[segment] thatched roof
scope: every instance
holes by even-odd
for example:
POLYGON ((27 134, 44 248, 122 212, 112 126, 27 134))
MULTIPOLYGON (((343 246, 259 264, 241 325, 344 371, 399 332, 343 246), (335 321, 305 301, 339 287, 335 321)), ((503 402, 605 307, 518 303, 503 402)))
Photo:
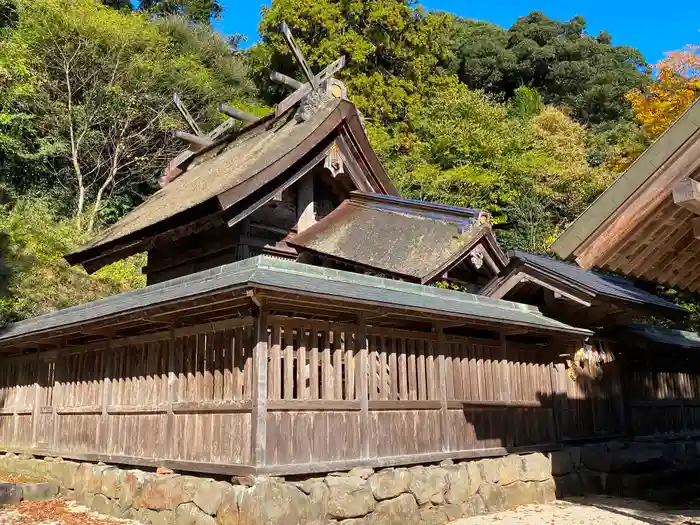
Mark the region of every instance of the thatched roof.
POLYGON ((112 226, 66 257, 71 264, 82 264, 91 272, 105 264, 149 248, 148 240, 158 234, 205 217, 231 210, 244 199, 275 182, 276 178, 290 170, 306 155, 341 133, 350 137, 362 161, 372 173, 371 185, 378 191, 394 194, 398 194, 370 147, 355 108, 351 103, 337 98, 327 102, 306 120, 298 122, 292 110, 276 119, 271 115, 246 128, 238 136, 228 137, 197 155, 184 173, 158 191, 112 226))

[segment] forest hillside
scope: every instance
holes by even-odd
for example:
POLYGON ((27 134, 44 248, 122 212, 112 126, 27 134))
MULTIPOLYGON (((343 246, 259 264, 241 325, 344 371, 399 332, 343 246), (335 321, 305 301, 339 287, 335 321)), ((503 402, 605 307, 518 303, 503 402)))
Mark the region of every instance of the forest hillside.
POLYGON ((171 101, 176 91, 201 125, 210 130, 221 121, 215 107, 224 101, 262 116, 284 95, 268 78, 271 70, 302 78, 276 28, 286 19, 314 69, 321 69, 344 53, 350 61, 338 76, 347 84, 350 97, 364 115, 371 141, 399 190, 407 197, 485 209, 492 212, 500 241, 507 247, 546 252, 553 238, 626 168, 700 93, 700 50, 696 45, 673 51, 659 64, 648 64, 637 49, 617 45, 610 33, 588 34, 584 18, 556 21, 539 12, 526 13, 509 29, 440 12, 427 12, 414 2, 402 0, 343 2, 336 0, 275 0, 260 13, 261 42, 242 50, 240 35, 219 35, 210 25, 223 12, 218 0, 63 0, 0 0, 0 248, 4 256, 0 270, 0 318, 5 321, 21 319, 144 285, 142 255, 114 264, 91 276, 66 264, 61 257, 153 193, 165 163, 182 147, 171 133, 186 126, 171 101))

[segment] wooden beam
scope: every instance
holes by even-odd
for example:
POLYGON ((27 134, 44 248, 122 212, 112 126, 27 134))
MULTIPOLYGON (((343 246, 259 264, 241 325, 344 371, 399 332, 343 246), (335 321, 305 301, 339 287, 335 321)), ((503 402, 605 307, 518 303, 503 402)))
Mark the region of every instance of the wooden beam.
POLYGON ((40 349, 37 348, 35 360, 34 387, 34 400, 32 414, 32 442, 34 446, 37 446, 38 433, 39 411, 41 396, 41 390, 39 370, 39 366, 48 366, 40 360, 40 349))
POLYGON ((592 233, 574 252, 578 264, 585 269, 597 266, 619 248, 646 217, 662 205, 663 201, 669 199, 669 190, 677 181, 681 180, 689 173, 694 173, 700 166, 700 141, 690 139, 657 168, 657 172, 646 184, 641 187, 635 195, 619 205, 610 217, 605 220, 597 230, 597 233, 592 233))
POLYGON ((292 34, 290 29, 286 23, 286 21, 282 21, 281 26, 281 31, 289 47, 308 81, 314 89, 318 89, 318 81, 314 75, 300 48, 297 44, 292 34))
MULTIPOLYGON (((278 117, 300 101, 314 89, 311 84, 312 83, 307 82, 277 105, 275 111, 275 116, 278 117)), ((320 84, 345 66, 345 56, 342 56, 315 76, 318 84, 320 84)))
MULTIPOLYGON (((229 220, 227 224, 230 228, 244 219, 272 200, 278 194, 286 190, 298 181, 319 164, 325 156, 330 146, 328 146, 309 161, 299 168, 291 177, 272 192, 264 196, 229 220)), ((219 198, 221 204, 224 209, 231 207, 229 203, 220 197, 219 198)))
POLYGON ((366 322, 363 314, 359 314, 357 318, 358 329, 356 343, 360 345, 354 349, 359 352, 359 367, 357 393, 361 405, 360 424, 360 434, 361 456, 367 458, 371 457, 370 450, 371 437, 369 432, 370 428, 369 403, 368 387, 369 371, 369 362, 367 332, 366 322))
POLYGON ((176 457, 175 422, 175 418, 173 410, 173 406, 176 401, 177 391, 176 362, 175 364, 176 354, 176 324, 172 323, 169 331, 168 346, 168 371, 167 394, 168 394, 167 403, 166 435, 165 436, 167 447, 171 457, 176 457))
POLYGON ((301 233, 311 227, 316 223, 316 217, 314 197, 314 182, 312 174, 302 178, 298 185, 297 204, 298 215, 297 228, 297 233, 301 233))
POLYGON ((256 116, 234 107, 230 106, 226 104, 219 104, 218 108, 220 113, 226 114, 234 119, 241 121, 247 124, 251 124, 257 122, 260 118, 256 116))
POLYGON ((111 465, 132 465, 136 467, 163 467, 182 472, 197 472, 209 474, 218 474, 232 476, 243 476, 255 474, 255 470, 251 465, 192 461, 171 460, 164 458, 153 458, 112 454, 81 452, 76 452, 74 448, 58 449, 54 448, 50 449, 41 448, 31 449, 22 447, 0 446, 0 451, 31 454, 37 456, 52 456, 95 463, 100 461, 111 465))
POLYGON ((259 305, 258 313, 255 318, 254 330, 255 336, 255 345, 253 351, 253 377, 252 400, 251 429, 251 463, 257 467, 266 465, 266 446, 267 434, 266 429, 268 392, 267 391, 268 357, 268 313, 266 301, 264 297, 257 298, 259 305))
POLYGON ((213 141, 205 136, 197 135, 192 134, 184 131, 177 131, 173 134, 178 138, 196 146, 202 148, 208 147, 213 145, 213 141))
POLYGON ((103 364, 102 370, 103 372, 102 390, 101 394, 102 400, 102 412, 96 435, 96 449, 100 448, 101 440, 105 441, 109 431, 109 416, 107 410, 111 400, 111 379, 114 353, 111 350, 111 334, 107 339, 104 353, 102 354, 103 364))
POLYGON ((447 396, 446 375, 445 352, 446 348, 443 327, 439 322, 434 324, 437 337, 436 346, 436 351, 438 362, 438 391, 441 404, 440 413, 440 419, 441 449, 443 453, 449 451, 449 442, 448 438, 449 434, 448 421, 447 396))
POLYGON ((173 97, 173 101, 176 107, 183 117, 193 132, 194 133, 199 136, 204 135, 194 119, 190 114, 182 102, 180 98, 178 93, 175 93, 173 97))
MULTIPOLYGON (((164 174, 159 180, 161 188, 179 176, 184 171, 180 167, 191 158, 204 148, 193 144, 192 147, 183 151, 176 157, 169 162, 164 174)), ((237 121, 235 118, 228 118, 213 130, 207 133, 206 137, 214 141, 232 129, 237 121)))
POLYGON ((488 296, 497 299, 501 299, 507 295, 514 287, 522 282, 524 278, 524 272, 517 272, 509 276, 496 287, 493 291, 489 290, 488 296))
POLYGON ((283 85, 293 90, 297 90, 303 86, 303 83, 298 81, 295 79, 281 73, 277 72, 272 72, 270 75, 270 80, 283 85))
POLYGON ((700 217, 699 217, 691 219, 691 223, 693 232, 693 237, 696 239, 700 239, 700 217))
POLYGON ((698 181, 688 178, 684 178, 677 182, 673 188, 673 200, 675 204, 688 210, 700 216, 700 184, 698 181))
POLYGON ((369 458, 334 460, 322 462, 290 464, 256 468, 256 474, 287 476, 298 475, 306 475, 314 473, 342 471, 346 471, 356 467, 371 467, 376 469, 404 465, 427 463, 436 463, 446 459, 460 460, 465 459, 473 459, 504 456, 510 453, 515 454, 550 451, 561 448, 557 443, 544 443, 546 444, 518 447, 508 449, 504 447, 495 447, 483 449, 457 450, 450 451, 400 455, 369 458))

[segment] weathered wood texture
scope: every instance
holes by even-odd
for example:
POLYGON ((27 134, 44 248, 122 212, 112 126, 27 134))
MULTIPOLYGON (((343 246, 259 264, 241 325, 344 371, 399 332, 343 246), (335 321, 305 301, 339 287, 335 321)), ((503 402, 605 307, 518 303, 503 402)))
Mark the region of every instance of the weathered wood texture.
POLYGON ((98 348, 73 349, 4 360, 0 368, 0 448, 34 450, 66 457, 93 458, 125 463, 167 465, 182 469, 232 473, 236 468, 285 473, 312 472, 359 464, 400 464, 456 457, 477 457, 551 446, 562 439, 613 435, 621 430, 620 384, 610 352, 603 348, 592 352, 607 365, 603 379, 593 386, 572 381, 558 356, 572 348, 552 348, 500 340, 482 340, 437 333, 399 331, 269 315, 264 322, 268 329, 254 329, 254 318, 169 330, 159 334, 113 341, 98 348), (256 351, 268 354, 256 360, 256 351))
POLYGON ((684 359, 679 356, 675 359, 659 353, 662 348, 657 348, 643 359, 636 359, 625 364, 624 382, 630 431, 639 436, 648 436, 662 434, 700 434, 700 362, 696 358, 684 359))
MULTIPOLYGON (((553 380, 560 394, 559 421, 562 437, 566 439, 582 439, 620 434, 626 431, 624 418, 623 395, 618 363, 615 359, 607 342, 595 341, 584 368, 584 373, 573 381, 565 367, 559 366, 553 380), (595 376, 598 367, 602 373, 600 379, 592 379, 588 376, 595 376)), ((576 349, 568 347, 567 351, 573 353, 576 349)))

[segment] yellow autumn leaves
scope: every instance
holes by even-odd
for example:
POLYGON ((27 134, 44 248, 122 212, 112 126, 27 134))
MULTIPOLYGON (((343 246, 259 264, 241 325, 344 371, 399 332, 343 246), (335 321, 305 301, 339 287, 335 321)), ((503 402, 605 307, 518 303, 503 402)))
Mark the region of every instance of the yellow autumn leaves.
POLYGON ((625 96, 632 106, 635 116, 643 130, 652 140, 664 132, 700 95, 700 46, 694 45, 688 45, 684 50, 668 53, 666 58, 655 65, 656 79, 642 90, 635 89, 625 96))

